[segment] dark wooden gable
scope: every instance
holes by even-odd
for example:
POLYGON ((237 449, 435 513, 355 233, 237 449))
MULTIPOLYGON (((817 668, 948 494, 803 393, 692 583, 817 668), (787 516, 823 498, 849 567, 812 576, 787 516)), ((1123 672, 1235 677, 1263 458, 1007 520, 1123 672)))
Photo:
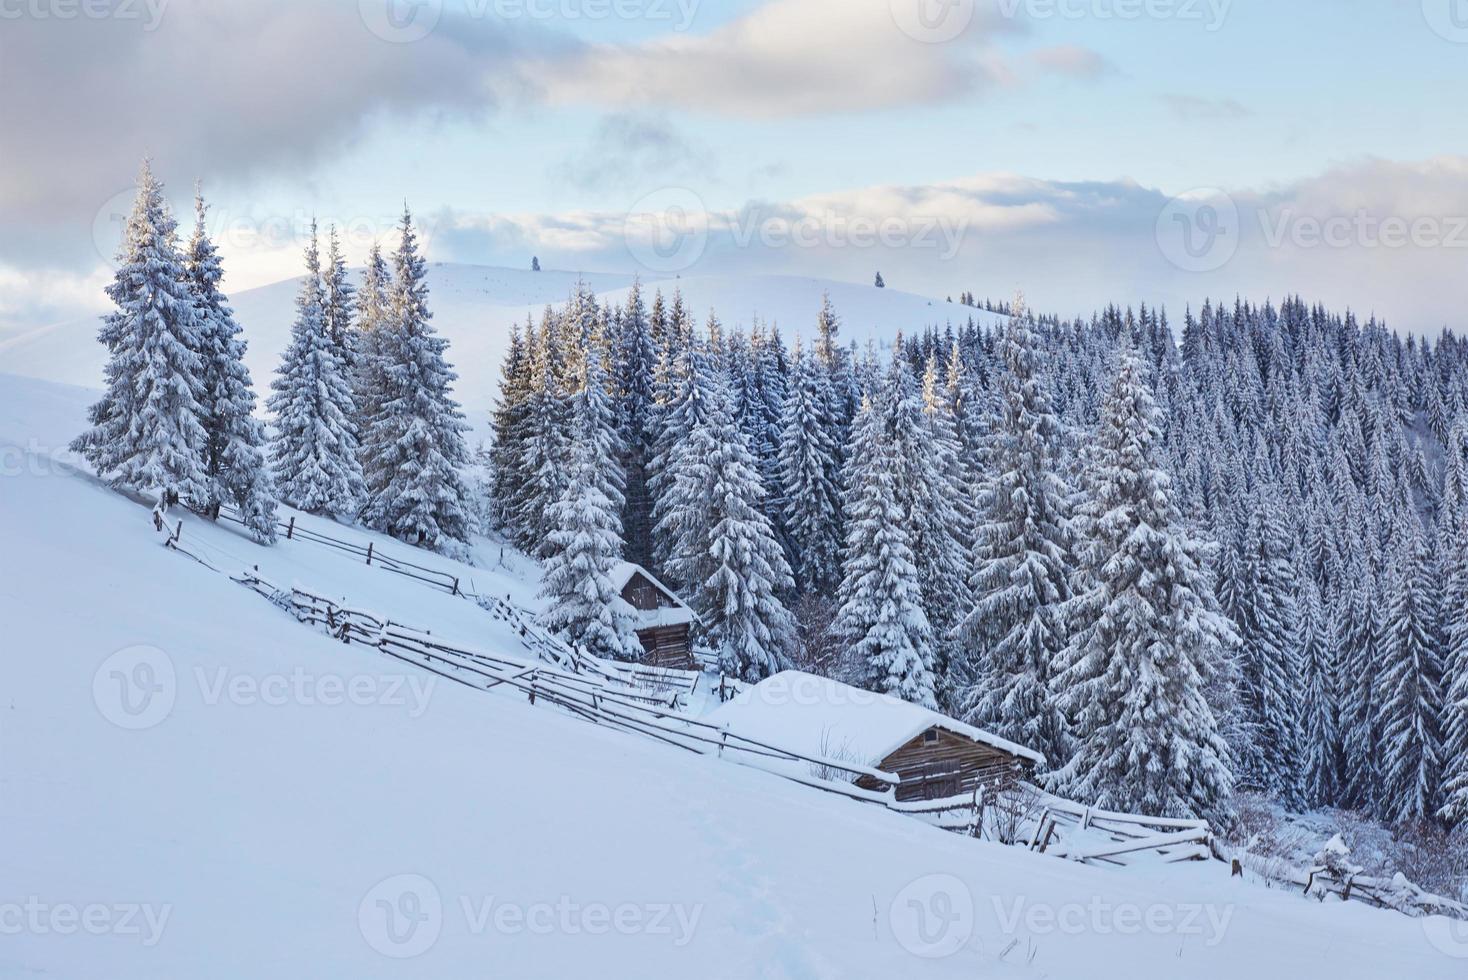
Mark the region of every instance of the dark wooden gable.
POLYGON ((642 611, 676 607, 681 604, 639 570, 632 575, 622 590, 622 598, 635 609, 642 611))
MULTIPOLYGON (((876 768, 899 775, 901 781, 894 794, 898 801, 944 799, 973 791, 980 782, 1011 778, 1032 768, 1029 761, 995 747, 938 727, 926 730, 896 749, 877 764, 876 768)), ((879 785, 873 781, 867 788, 880 789, 879 785)))

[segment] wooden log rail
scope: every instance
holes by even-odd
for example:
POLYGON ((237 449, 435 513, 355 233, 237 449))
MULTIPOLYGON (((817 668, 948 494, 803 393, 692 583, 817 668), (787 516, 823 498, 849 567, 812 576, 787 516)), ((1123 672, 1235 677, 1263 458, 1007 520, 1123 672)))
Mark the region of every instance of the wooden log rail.
MULTIPOLYGON (((460 577, 386 554, 372 542, 363 545, 299 526, 293 517, 287 522, 276 522, 286 540, 306 542, 328 547, 361 560, 368 565, 390 571, 455 596, 473 601, 516 629, 523 644, 541 659, 637 686, 692 694, 701 676, 695 671, 679 671, 633 664, 616 664, 590 656, 552 637, 529 620, 526 614, 507 600, 492 596, 481 596, 464 587, 460 577)), ((220 517, 242 526, 244 522, 238 511, 227 505, 221 508, 220 517)))
POLYGON ((355 641, 454 681, 483 690, 510 688, 526 694, 533 703, 550 703, 589 721, 646 736, 696 753, 713 755, 772 772, 795 781, 859 800, 887 804, 890 793, 862 789, 851 784, 803 774, 789 766, 819 767, 855 778, 867 776, 890 788, 900 781, 896 775, 856 763, 806 755, 742 735, 727 728, 687 716, 632 688, 600 684, 591 678, 501 655, 450 646, 422 633, 357 610, 342 608, 326 598, 298 589, 280 590, 254 573, 239 577, 238 582, 288 608, 301 622, 323 627, 347 643, 355 641))

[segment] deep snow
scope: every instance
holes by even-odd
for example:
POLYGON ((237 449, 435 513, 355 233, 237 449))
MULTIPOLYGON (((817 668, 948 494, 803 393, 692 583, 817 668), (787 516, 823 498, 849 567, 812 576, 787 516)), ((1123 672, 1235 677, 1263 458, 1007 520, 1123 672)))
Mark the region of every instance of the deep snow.
MULTIPOLYGON (((0 976, 215 977, 305 976, 716 977, 1364 977, 1462 978, 1468 939, 1454 944, 1447 927, 1357 905, 1321 904, 1233 879, 1217 862, 1119 870, 1088 867, 947 834, 900 815, 807 789, 763 773, 604 730, 518 699, 462 689, 308 630, 243 588, 160 546, 143 508, 65 466, 37 458, 76 431, 88 392, 0 375, 0 616, 0 976)), ((299 544, 264 550, 228 530, 191 522, 185 533, 307 586, 492 645, 489 618, 469 604, 299 544)), ((520 572, 501 572, 507 590, 520 572)))

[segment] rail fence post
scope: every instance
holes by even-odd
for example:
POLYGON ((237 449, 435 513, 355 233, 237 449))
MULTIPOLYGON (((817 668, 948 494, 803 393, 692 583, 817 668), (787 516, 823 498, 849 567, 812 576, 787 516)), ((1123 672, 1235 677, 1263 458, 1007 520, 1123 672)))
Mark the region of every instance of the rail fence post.
POLYGON ((372 563, 374 543, 369 541, 368 549, 367 550, 366 563, 369 567, 372 563))
POLYGON ((293 536, 295 521, 295 517, 291 516, 287 525, 286 538, 288 540, 292 540, 293 536))

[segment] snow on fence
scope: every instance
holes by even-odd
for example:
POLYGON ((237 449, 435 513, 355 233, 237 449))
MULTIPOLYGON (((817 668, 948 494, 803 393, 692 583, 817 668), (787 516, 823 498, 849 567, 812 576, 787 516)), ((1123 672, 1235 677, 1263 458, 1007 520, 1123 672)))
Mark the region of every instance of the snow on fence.
POLYGON ((812 757, 738 734, 728 728, 685 716, 660 697, 601 678, 572 673, 536 662, 441 643, 427 633, 381 619, 369 613, 342 607, 329 600, 298 589, 282 590, 252 572, 234 579, 290 612, 302 622, 321 627, 345 643, 364 645, 463 685, 486 691, 502 688, 522 692, 532 704, 552 704, 584 720, 652 738, 672 746, 766 770, 803 784, 867 802, 885 803, 890 797, 881 792, 866 790, 846 782, 805 775, 790 768, 791 764, 841 773, 853 779, 867 776, 888 787, 897 785, 899 776, 846 760, 812 757))
MULTIPOLYGON (((897 802, 891 792, 900 777, 846 760, 809 757, 679 713, 679 699, 648 693, 661 686, 648 678, 689 673, 609 664, 565 647, 534 626, 516 606, 498 600, 480 601, 491 614, 512 624, 535 662, 440 643, 428 633, 344 607, 300 589, 281 590, 252 572, 231 577, 290 612, 300 621, 320 627, 345 643, 358 643, 452 681, 484 691, 507 688, 527 695, 530 704, 548 703, 588 722, 657 740, 671 746, 757 768, 807 786, 863 802, 874 803, 944 828, 980 837, 994 829, 986 814, 1004 792, 967 794, 945 800, 897 802), (817 773, 871 777, 885 788, 870 791, 817 773)), ((1068 860, 1123 866, 1143 857, 1168 863, 1213 859, 1251 870, 1267 880, 1294 885, 1322 901, 1332 895, 1415 916, 1439 915, 1468 920, 1468 906, 1427 892, 1399 874, 1390 879, 1371 877, 1325 862, 1305 871, 1245 852, 1231 853, 1220 844, 1205 821, 1141 816, 1097 809, 1060 798, 1027 784, 1015 784, 1025 801, 1009 810, 1009 843, 1068 860)), ((199 553, 181 543, 182 522, 178 522, 164 544, 215 571, 222 571, 199 553)), ((478 601, 482 598, 459 591, 456 579, 448 592, 478 601)), ((346 547, 366 558, 375 549, 346 547)))
POLYGON ((1346 862, 1317 858, 1317 863, 1309 868, 1299 868, 1282 859, 1258 855, 1248 851, 1227 852, 1220 848, 1220 856, 1238 865, 1237 874, 1246 869, 1267 882, 1300 888, 1302 894, 1323 901, 1333 896, 1343 901, 1360 901, 1375 907, 1394 910, 1413 917, 1439 915, 1468 921, 1468 905, 1425 891, 1400 873, 1390 878, 1363 875, 1361 869, 1346 862))
MULTIPOLYGON (((284 539, 321 545, 362 560, 368 565, 384 569, 436 589, 474 602, 498 620, 512 626, 524 647, 543 660, 575 671, 598 675, 613 681, 692 694, 702 674, 695 671, 683 671, 633 664, 616 663, 594 657, 555 638, 537 626, 526 612, 505 599, 477 594, 462 586, 460 577, 386 554, 371 541, 363 545, 331 536, 299 525, 293 516, 287 521, 277 523, 284 539)), ((221 508, 221 518, 243 526, 243 520, 236 509, 226 506, 221 508)))

